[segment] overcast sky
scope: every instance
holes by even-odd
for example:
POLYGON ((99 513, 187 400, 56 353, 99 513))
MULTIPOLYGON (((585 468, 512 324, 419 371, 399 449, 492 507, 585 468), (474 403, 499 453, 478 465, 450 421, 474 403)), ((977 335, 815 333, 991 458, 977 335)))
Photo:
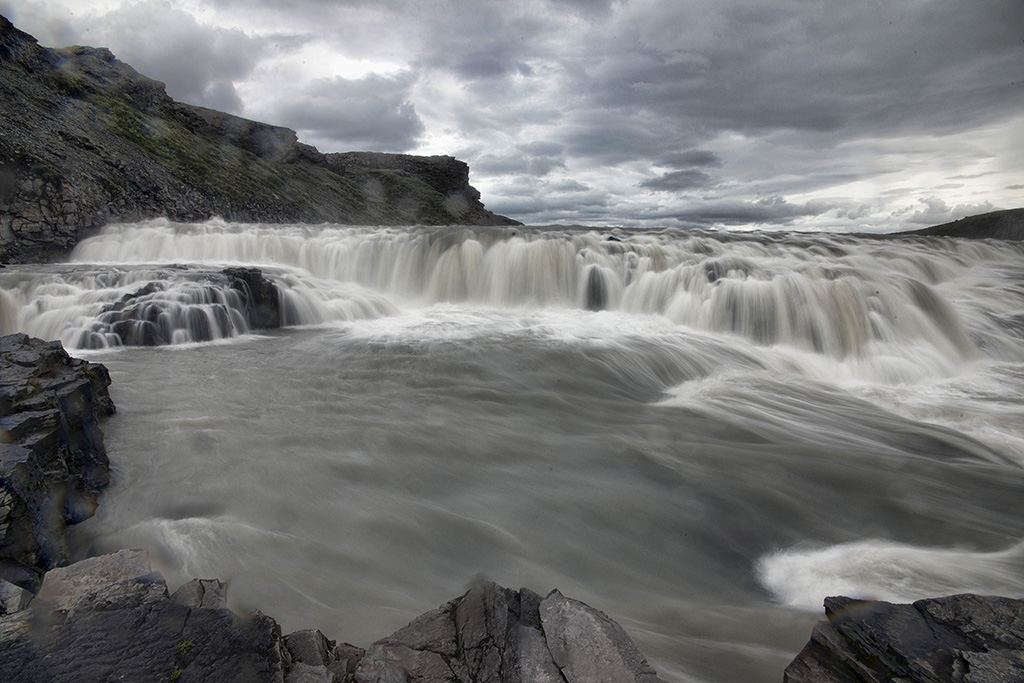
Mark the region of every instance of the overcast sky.
POLYGON ((326 151, 366 150, 451 155, 465 160, 488 208, 530 224, 564 224, 888 231, 917 228, 988 210, 1024 206, 1024 0, 285 0, 0 0, 0 12, 47 46, 102 45, 146 75, 165 82, 173 98, 296 129, 300 139, 326 151))

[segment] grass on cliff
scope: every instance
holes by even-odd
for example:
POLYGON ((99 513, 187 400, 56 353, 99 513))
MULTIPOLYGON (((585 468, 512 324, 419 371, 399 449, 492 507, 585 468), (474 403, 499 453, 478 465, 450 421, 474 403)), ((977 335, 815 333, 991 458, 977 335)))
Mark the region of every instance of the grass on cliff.
POLYGON ((172 118, 146 114, 134 108, 131 103, 118 97, 92 93, 83 98, 90 106, 95 120, 108 130, 134 146, 177 178, 208 196, 222 197, 239 206, 257 208, 261 205, 270 205, 293 211, 312 202, 327 202, 336 210, 358 212, 363 201, 357 185, 321 169, 312 170, 303 164, 270 163, 250 152, 231 145, 216 137, 196 133, 172 118))
POLYGON ((224 198, 241 213, 248 211, 261 215, 281 214, 300 217, 311 222, 331 220, 388 224, 449 224, 454 217, 446 210, 444 197, 414 175, 400 171, 370 170, 343 177, 325 168, 308 163, 271 162, 213 136, 195 132, 174 118, 147 114, 139 111, 125 98, 90 92, 83 99, 90 107, 95 121, 135 147, 178 179, 210 197, 224 198))

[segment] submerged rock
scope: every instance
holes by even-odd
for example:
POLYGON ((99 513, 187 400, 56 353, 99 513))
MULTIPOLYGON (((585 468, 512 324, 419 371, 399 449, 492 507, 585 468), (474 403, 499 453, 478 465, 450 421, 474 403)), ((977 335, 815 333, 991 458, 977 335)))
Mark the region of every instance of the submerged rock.
POLYGON ((38 585, 40 572, 69 562, 64 526, 82 521, 94 513, 97 495, 109 483, 109 465, 98 419, 116 411, 107 391, 111 379, 104 366, 69 357, 59 342, 45 342, 20 333, 0 338, 0 579, 34 592, 38 585))
POLYGON ((784 677, 785 683, 879 683, 896 680, 936 683, 1007 683, 1024 681, 1024 600, 1001 597, 963 594, 917 601, 912 604, 896 604, 880 601, 864 601, 843 597, 828 598, 825 602, 826 620, 816 626, 808 643, 787 668, 784 677))

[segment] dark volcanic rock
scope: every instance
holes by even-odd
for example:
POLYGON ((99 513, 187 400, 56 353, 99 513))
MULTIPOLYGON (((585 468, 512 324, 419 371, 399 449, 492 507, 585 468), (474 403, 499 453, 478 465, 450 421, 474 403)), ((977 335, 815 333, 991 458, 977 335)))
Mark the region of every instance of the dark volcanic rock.
POLYGON ((44 48, 0 16, 0 261, 33 261, 64 255, 83 237, 107 223, 163 216, 180 221, 204 220, 213 216, 245 221, 374 224, 508 224, 516 222, 487 211, 468 182, 468 167, 452 158, 378 154, 326 155, 298 142, 294 131, 171 100, 160 82, 145 77, 101 47, 44 48))
POLYGON ((97 494, 109 483, 108 461, 97 419, 115 411, 107 390, 110 380, 106 367, 69 357, 59 342, 45 342, 19 333, 0 338, 0 578, 33 591, 37 586, 39 572, 67 563, 69 557, 64 531, 65 525, 79 522, 94 514, 97 494))
POLYGON ((262 272, 257 268, 245 268, 240 267, 224 269, 223 274, 229 278, 231 287, 242 294, 247 321, 251 329, 275 329, 281 327, 281 310, 279 294, 275 285, 264 277, 262 272))
POLYGON ((1007 683, 1024 681, 1024 600, 966 594, 918 601, 912 604, 895 604, 879 601, 860 601, 842 597, 825 599, 827 620, 816 626, 808 643, 786 670, 784 680, 788 683, 878 683, 895 680, 936 683, 1007 683))
POLYGON ((151 571, 145 551, 122 551, 47 572, 37 598, 24 610, 0 619, 0 679, 11 683, 76 682, 126 680, 137 681, 281 682, 291 661, 277 623, 258 612, 242 619, 218 603, 211 606, 194 602, 190 591, 185 599, 169 597, 163 577, 151 571))

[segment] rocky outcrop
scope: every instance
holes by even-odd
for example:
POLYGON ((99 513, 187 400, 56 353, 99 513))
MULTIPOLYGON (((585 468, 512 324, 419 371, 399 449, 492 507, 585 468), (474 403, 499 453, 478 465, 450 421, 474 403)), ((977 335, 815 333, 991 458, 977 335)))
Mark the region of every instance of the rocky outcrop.
POLYGON ((235 336, 257 329, 276 329, 282 326, 282 311, 279 291, 274 283, 264 277, 260 268, 235 267, 216 272, 191 271, 185 266, 170 266, 168 270, 168 279, 151 282, 104 308, 90 329, 83 332, 77 344, 84 348, 102 348, 114 345, 157 346, 183 342, 203 342, 235 336))
MULTIPOLYGON (((115 411, 107 390, 110 380, 106 367, 69 357, 59 342, 45 342, 19 333, 0 338, 0 584, 6 582, 31 591, 37 589, 41 572, 70 561, 64 528, 92 516, 98 495, 109 482, 108 461, 98 419, 115 411)), ((20 594, 11 588, 0 586, 0 595, 6 591, 20 601, 20 594)))
POLYGON ((597 681, 656 683, 660 680, 623 629, 603 612, 553 591, 545 598, 525 588, 517 592, 491 583, 481 583, 459 598, 425 614, 390 636, 370 645, 355 672, 356 683, 386 683, 393 681, 540 683, 581 683, 597 681))
POLYGON ((896 680, 933 683, 1007 683, 1024 681, 1024 600, 966 594, 918 601, 912 604, 895 604, 879 601, 861 601, 843 597, 829 598, 824 602, 827 620, 816 626, 808 643, 785 671, 785 683, 879 683, 896 680))
POLYGON ((192 582, 170 596, 162 576, 151 571, 145 551, 121 551, 115 554, 93 558, 47 573, 37 598, 25 609, 0 619, 0 679, 14 683, 41 683, 45 681, 217 681, 247 683, 282 681, 291 659, 276 621, 257 612, 243 619, 225 608, 223 583, 215 582, 192 582))
POLYGON ((64 255, 80 239, 107 223, 163 216, 180 221, 204 220, 213 216, 241 221, 374 224, 510 224, 516 222, 487 211, 468 182, 468 168, 452 158, 378 154, 326 155, 298 142, 294 131, 171 100, 160 82, 145 77, 101 47, 44 48, 0 16, 0 261, 35 261, 64 255))
POLYGON ((314 629, 283 635, 275 620, 257 612, 242 618, 225 608, 226 586, 217 580, 192 580, 170 595, 162 577, 151 570, 145 551, 122 551, 47 572, 38 596, 25 608, 0 617, 0 679, 14 683, 84 683, 113 680, 230 683, 317 683, 417 681, 423 683, 587 683, 600 681, 656 683, 660 681, 621 627, 603 613, 554 591, 545 598, 526 590, 514 591, 483 582, 465 594, 426 614, 365 650, 349 643, 339 645, 314 629))

